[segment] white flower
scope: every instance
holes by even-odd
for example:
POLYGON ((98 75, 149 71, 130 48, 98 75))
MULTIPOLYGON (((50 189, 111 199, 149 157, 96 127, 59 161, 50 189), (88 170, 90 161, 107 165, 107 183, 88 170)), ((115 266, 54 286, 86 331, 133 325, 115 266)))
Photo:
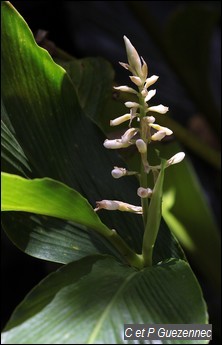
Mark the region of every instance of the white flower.
POLYGON ((159 131, 157 132, 151 136, 151 139, 154 141, 161 141, 166 135, 165 131, 159 131))
POLYGON ((170 135, 174 132, 166 127, 161 126, 157 124, 151 123, 150 122, 149 126, 159 131, 160 131, 160 130, 165 132, 166 135, 170 135))
POLYGON ((150 90, 145 98, 145 102, 147 102, 156 94, 156 90, 150 90))
POLYGON ((152 191, 153 193, 152 189, 148 188, 139 187, 137 190, 137 195, 142 198, 147 198, 152 196, 152 191))
POLYGON ((130 87, 123 85, 125 86, 122 86, 114 87, 114 89, 125 92, 137 94, 137 91, 130 87))
POLYGON ((156 119, 154 118, 156 117, 150 116, 146 116, 145 118, 144 116, 144 121, 145 119, 147 123, 150 124, 154 123, 156 119))
POLYGON ((162 104, 157 106, 152 106, 148 108, 148 111, 159 112, 157 113, 165 114, 169 109, 168 107, 164 106, 162 104))
POLYGON ((159 76, 154 75, 146 79, 145 83, 144 88, 146 88, 146 89, 152 85, 158 80, 159 76))
POLYGON ((129 113, 126 114, 121 116, 116 118, 116 119, 111 120, 110 122, 110 126, 116 126, 123 123, 123 122, 127 121, 131 119, 131 114, 129 113))
POLYGON ((121 138, 121 142, 124 143, 125 143, 129 142, 132 138, 134 136, 137 134, 138 130, 137 128, 131 128, 129 129, 125 132, 121 138))
POLYGON ((106 139, 103 144, 105 148, 110 149, 116 149, 125 148, 131 145, 131 144, 132 143, 128 142, 123 143, 121 139, 116 139, 110 140, 106 139))
POLYGON ((134 76, 129 76, 129 77, 134 84, 138 86, 141 86, 143 83, 140 77, 134 76))
POLYGON ((117 179, 122 177, 126 175, 126 169, 124 168, 114 167, 114 168, 111 172, 111 173, 113 177, 113 178, 117 179))
POLYGON ((171 165, 179 163, 184 159, 185 155, 185 153, 184 152, 180 152, 178 153, 173 156, 168 160, 167 161, 167 167, 171 165))
POLYGON ((137 139, 139 140, 136 140, 136 144, 137 148, 140 153, 146 153, 147 151, 147 146, 145 142, 141 139, 137 139))
POLYGON ((138 103, 129 101, 124 103, 127 108, 139 108, 140 105, 138 103))
POLYGON ((135 206, 130 204, 115 200, 104 200, 96 202, 96 207, 93 211, 97 211, 101 209, 112 210, 116 210, 130 212, 138 214, 142 214, 142 207, 140 206, 135 206))

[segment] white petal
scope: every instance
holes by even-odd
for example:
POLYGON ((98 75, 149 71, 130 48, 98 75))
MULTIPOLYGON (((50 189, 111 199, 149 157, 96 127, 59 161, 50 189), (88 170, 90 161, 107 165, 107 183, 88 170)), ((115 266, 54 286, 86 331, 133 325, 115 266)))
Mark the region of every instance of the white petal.
POLYGON ((149 107, 148 110, 149 111, 157 112, 163 114, 165 114, 169 109, 168 107, 164 106, 161 104, 161 105, 149 107))
POLYGON ((166 135, 170 135, 174 132, 166 127, 160 126, 161 125, 151 123, 150 125, 149 123, 149 126, 159 131, 160 131, 160 130, 165 132, 166 135))
POLYGON ((138 131, 139 130, 135 128, 131 128, 129 129, 125 132, 121 138, 122 143, 126 143, 130 141, 131 140, 133 136, 135 136, 138 131))
POLYGON ((118 149, 127 147, 131 145, 132 144, 128 142, 124 143, 120 140, 122 139, 118 139, 110 140, 106 139, 103 144, 105 148, 110 149, 118 149))
POLYGON ((138 86, 141 86, 143 83, 141 79, 139 78, 141 77, 133 76, 129 76, 129 77, 134 84, 138 86))
POLYGON ((158 80, 159 76, 154 75, 146 79, 145 86, 143 87, 147 88, 154 84, 157 80, 158 80))
POLYGON ((184 152, 180 152, 178 153, 173 156, 168 160, 167 161, 167 166, 179 163, 184 159, 185 155, 185 153, 184 152))
POLYGON ((151 139, 154 141, 159 141, 163 139, 166 135, 165 131, 159 131, 157 132, 151 136, 151 139))
POLYGON ((124 86, 115 87, 113 88, 120 91, 127 92, 137 94, 137 91, 130 87, 124 85, 124 86))
POLYGON ((147 102, 156 94, 156 90, 150 90, 145 98, 145 102, 147 102))
POLYGON ((120 65, 126 69, 131 71, 131 69, 129 65, 127 63, 119 62, 120 65))
POLYGON ((139 104, 135 102, 133 102, 127 101, 129 102, 125 102, 125 106, 128 108, 138 108, 139 106, 139 104))
POLYGON ((124 115, 123 115, 117 118, 110 121, 110 126, 116 126, 123 123, 123 122, 127 121, 131 119, 131 114, 129 113, 124 115))

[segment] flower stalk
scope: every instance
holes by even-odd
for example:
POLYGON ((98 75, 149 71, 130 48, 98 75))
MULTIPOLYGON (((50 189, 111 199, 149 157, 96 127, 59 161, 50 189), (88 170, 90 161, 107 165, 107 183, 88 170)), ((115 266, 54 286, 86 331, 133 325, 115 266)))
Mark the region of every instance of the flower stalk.
MULTIPOLYGON (((138 175, 140 186, 137 190, 137 194, 141 199, 141 206, 135 206, 122 201, 114 200, 107 200, 97 201, 95 211, 102 209, 113 211, 124 211, 142 215, 144 226, 144 234, 141 254, 135 253, 133 260, 128 260, 131 264, 138 268, 150 266, 152 265, 153 250, 158 232, 162 214, 162 200, 164 176, 165 169, 171 165, 181 162, 184 158, 185 154, 181 152, 167 160, 161 159, 161 164, 156 166, 151 166, 148 161, 148 147, 151 142, 160 141, 166 136, 172 135, 172 130, 155 123, 155 117, 148 113, 155 112, 164 114, 170 109, 162 104, 149 106, 148 102, 156 95, 156 89, 147 90, 160 78, 155 75, 148 77, 148 68, 146 63, 142 57, 140 58, 136 50, 128 38, 124 36, 128 62, 119 64, 133 74, 128 77, 137 89, 125 85, 116 87, 114 89, 124 92, 132 93, 138 97, 138 102, 126 101, 125 104, 126 108, 130 109, 128 113, 110 121, 110 126, 116 126, 124 122, 129 121, 129 127, 121 138, 111 140, 105 139, 104 146, 108 149, 120 149, 135 145, 140 156, 141 160, 140 170, 131 172, 122 167, 114 167, 111 173, 114 179, 118 179, 130 175, 138 175), (148 185, 148 174, 152 171, 154 183, 153 190, 148 185), (135 118, 139 124, 139 128, 130 127, 135 118)), ((119 237, 113 236, 112 241, 120 241, 119 235, 115 232, 119 237)), ((124 240, 121 239, 123 247, 124 240)))

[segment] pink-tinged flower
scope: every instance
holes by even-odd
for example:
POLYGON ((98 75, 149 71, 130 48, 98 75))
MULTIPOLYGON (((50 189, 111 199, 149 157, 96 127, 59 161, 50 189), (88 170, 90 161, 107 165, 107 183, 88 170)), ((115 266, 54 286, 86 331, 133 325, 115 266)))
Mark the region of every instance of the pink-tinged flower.
POLYGON ((139 187, 137 190, 137 195, 142 198, 147 198, 151 197, 153 192, 152 189, 148 188, 139 187))

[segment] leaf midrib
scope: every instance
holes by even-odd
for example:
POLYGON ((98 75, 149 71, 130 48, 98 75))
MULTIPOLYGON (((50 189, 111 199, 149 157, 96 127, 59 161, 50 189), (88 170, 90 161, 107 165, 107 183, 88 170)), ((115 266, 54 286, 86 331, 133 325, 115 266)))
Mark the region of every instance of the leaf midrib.
POLYGON ((108 314, 115 302, 118 297, 122 291, 128 283, 138 272, 133 272, 132 274, 128 276, 119 288, 116 293, 111 299, 109 303, 105 309, 104 310, 101 316, 97 322, 96 325, 86 344, 93 344, 102 326, 102 325, 106 318, 108 314))

